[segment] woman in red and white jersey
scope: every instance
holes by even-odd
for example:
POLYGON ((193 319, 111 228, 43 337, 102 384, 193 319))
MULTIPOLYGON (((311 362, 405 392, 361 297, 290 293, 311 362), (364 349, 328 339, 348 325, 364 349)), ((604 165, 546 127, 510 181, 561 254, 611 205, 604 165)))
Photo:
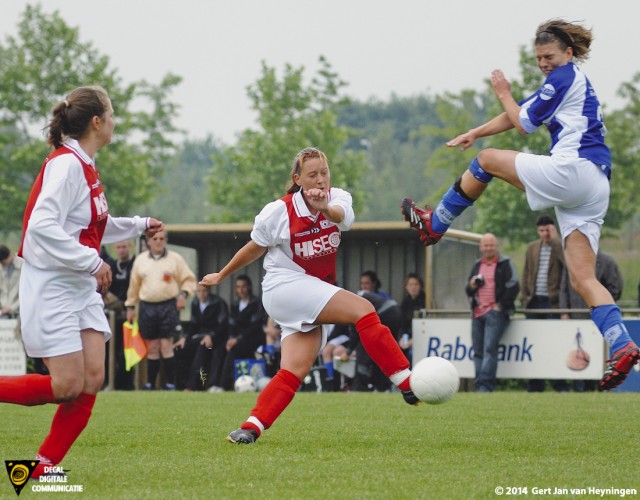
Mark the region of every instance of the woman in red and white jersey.
POLYGON ((24 259, 19 290, 23 339, 28 356, 44 359, 50 375, 31 374, 15 377, 0 377, 0 401, 30 406, 60 402, 49 433, 35 458, 40 461, 31 477, 36 478, 45 473, 45 469, 60 463, 68 450, 88 423, 97 393, 102 388, 104 377, 105 343, 112 336, 103 309, 102 294, 106 293, 111 283, 111 268, 100 257, 100 244, 133 238, 145 231, 150 236, 164 227, 157 219, 136 217, 111 218, 94 157, 98 150, 111 142, 114 126, 113 109, 106 91, 99 87, 81 87, 74 90, 54 108, 48 128, 48 143, 54 150, 45 160, 32 188, 24 214, 22 243, 19 253, 24 259))
POLYGON ((263 264, 266 272, 263 282, 263 303, 266 311, 282 329, 281 352, 281 368, 259 396, 249 418, 237 429, 226 436, 229 442, 247 444, 253 443, 265 429, 269 428, 292 400, 302 381, 309 371, 327 340, 323 325, 336 324, 354 324, 368 353, 381 369, 401 390, 408 404, 419 403, 409 386, 409 363, 388 328, 382 324, 371 303, 355 294, 334 285, 336 277, 336 256, 342 231, 349 230, 354 220, 351 195, 347 191, 330 186, 330 171, 326 154, 315 148, 305 148, 296 155, 292 164, 291 183, 287 195, 265 206, 255 220, 250 242, 240 249, 221 271, 204 276, 200 284, 207 286, 218 285, 228 276, 266 254, 263 264))

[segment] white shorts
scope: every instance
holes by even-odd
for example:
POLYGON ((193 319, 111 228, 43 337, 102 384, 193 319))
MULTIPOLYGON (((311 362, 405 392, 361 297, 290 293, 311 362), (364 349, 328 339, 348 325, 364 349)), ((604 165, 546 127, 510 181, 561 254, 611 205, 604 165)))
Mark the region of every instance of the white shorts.
MULTIPOLYGON (((309 275, 298 272, 285 270, 281 272, 270 272, 264 277, 262 299, 265 310, 282 329, 281 342, 290 334, 298 332, 308 332, 320 325, 314 324, 314 322, 331 298, 342 289, 309 275)), ((322 325, 322 349, 326 344, 329 329, 334 325, 322 325)))
POLYGON ((591 161, 585 159, 520 153, 516 156, 515 165, 517 174, 525 189, 528 202, 531 209, 537 211, 554 207, 563 240, 576 229, 587 237, 594 252, 598 252, 600 232, 609 204, 610 185, 606 175, 591 161))
POLYGON ((42 358, 63 355, 83 350, 80 330, 91 329, 104 333, 106 343, 111 336, 110 326, 105 315, 102 297, 96 290, 97 283, 95 278, 88 273, 70 271, 66 272, 37 269, 25 262, 22 268, 19 291, 22 334, 25 350, 30 357, 42 358))

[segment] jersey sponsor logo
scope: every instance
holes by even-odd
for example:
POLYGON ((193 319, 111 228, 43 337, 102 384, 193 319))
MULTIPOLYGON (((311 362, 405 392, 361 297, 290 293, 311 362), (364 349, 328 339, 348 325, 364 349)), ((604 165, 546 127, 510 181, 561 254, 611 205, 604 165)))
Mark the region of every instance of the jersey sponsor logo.
POLYGON ((92 183, 91 189, 93 190, 95 189, 101 185, 101 181, 98 179, 93 185, 92 183))
POLYGON ((340 243, 340 233, 332 233, 312 240, 301 242, 296 242, 294 246, 294 251, 296 256, 303 259, 309 259, 335 253, 340 243))
POLYGON ((295 237, 299 237, 307 235, 311 234, 310 233, 310 231, 302 231, 304 232, 295 233, 294 235, 295 237))
POLYGON ((108 213, 108 206, 105 194, 101 193, 97 196, 93 196, 93 201, 96 208, 96 212, 98 220, 103 219, 104 215, 108 213))
POLYGON ((554 86, 548 83, 546 83, 541 89, 539 94, 541 99, 546 101, 552 99, 555 95, 556 90, 555 90, 554 86))

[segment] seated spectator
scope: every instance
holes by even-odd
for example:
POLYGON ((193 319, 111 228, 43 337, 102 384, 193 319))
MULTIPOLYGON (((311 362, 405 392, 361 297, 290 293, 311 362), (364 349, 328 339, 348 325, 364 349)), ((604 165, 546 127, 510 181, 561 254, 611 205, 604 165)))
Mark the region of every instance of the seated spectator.
POLYGON ((239 275, 235 281, 235 292, 237 299, 231 304, 229 323, 229 335, 225 346, 226 352, 219 386, 212 386, 211 392, 222 390, 233 390, 235 379, 235 359, 255 359, 255 352, 259 346, 265 344, 266 337, 263 328, 266 316, 260 299, 253 295, 251 278, 246 275, 239 275))
POLYGON ((413 343, 412 334, 412 321, 416 312, 426 307, 426 300, 423 281, 416 273, 410 273, 405 277, 404 286, 406 293, 400 306, 402 311, 403 318, 403 322, 401 330, 400 346, 408 360, 412 361, 412 347, 413 343))
POLYGON ((322 351, 322 361, 326 371, 326 381, 328 386, 334 390, 340 389, 340 380, 336 375, 333 361, 335 356, 340 357, 344 354, 351 339, 348 325, 334 325, 328 336, 327 343, 322 351))
POLYGON ((376 272, 372 270, 368 270, 363 272, 360 276, 360 290, 365 292, 369 292, 377 294, 386 299, 391 299, 391 296, 386 292, 381 289, 382 285, 378 277, 376 272))
POLYGON ((280 368, 281 336, 281 329, 279 325, 273 321, 272 317, 268 317, 263 329, 265 336, 265 345, 259 346, 256 352, 256 359, 264 359, 266 367, 266 376, 273 377, 280 368))
MULTIPOLYGON (((202 390, 212 386, 219 387, 221 383, 222 368, 226 352, 226 342, 228 337, 229 319, 229 312, 227 303, 220 297, 210 292, 209 288, 198 285, 196 291, 196 296, 191 304, 191 319, 188 330, 188 334, 181 337, 176 343, 179 373, 184 374, 186 368, 187 375, 184 389, 190 391, 202 390)), ((177 386, 181 388, 181 382, 177 386)))

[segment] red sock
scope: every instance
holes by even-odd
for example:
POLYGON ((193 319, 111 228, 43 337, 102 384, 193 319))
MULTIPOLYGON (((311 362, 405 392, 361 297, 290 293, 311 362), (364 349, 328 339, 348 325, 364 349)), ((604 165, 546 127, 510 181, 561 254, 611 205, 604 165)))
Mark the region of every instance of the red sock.
POLYGON ((10 403, 28 406, 34 406, 49 403, 54 403, 55 399, 51 385, 51 379, 50 375, 29 374, 25 375, 12 377, 0 377, 0 402, 10 403))
POLYGON ((54 416, 49 434, 45 439, 39 450, 39 454, 45 457, 55 464, 60 463, 72 445, 88 423, 96 398, 96 394, 81 393, 75 400, 60 404, 54 416))
POLYGON ((391 379, 393 383, 403 390, 409 390, 410 364, 406 357, 403 353, 388 327, 382 324, 379 317, 375 312, 371 312, 358 320, 355 325, 360 337, 361 342, 364 348, 371 358, 378 366, 385 375, 391 379))
POLYGON ((259 434, 265 429, 269 428, 277 418, 286 408, 292 400, 302 381, 291 372, 281 368, 260 394, 248 420, 241 425, 241 428, 255 430, 259 434))

